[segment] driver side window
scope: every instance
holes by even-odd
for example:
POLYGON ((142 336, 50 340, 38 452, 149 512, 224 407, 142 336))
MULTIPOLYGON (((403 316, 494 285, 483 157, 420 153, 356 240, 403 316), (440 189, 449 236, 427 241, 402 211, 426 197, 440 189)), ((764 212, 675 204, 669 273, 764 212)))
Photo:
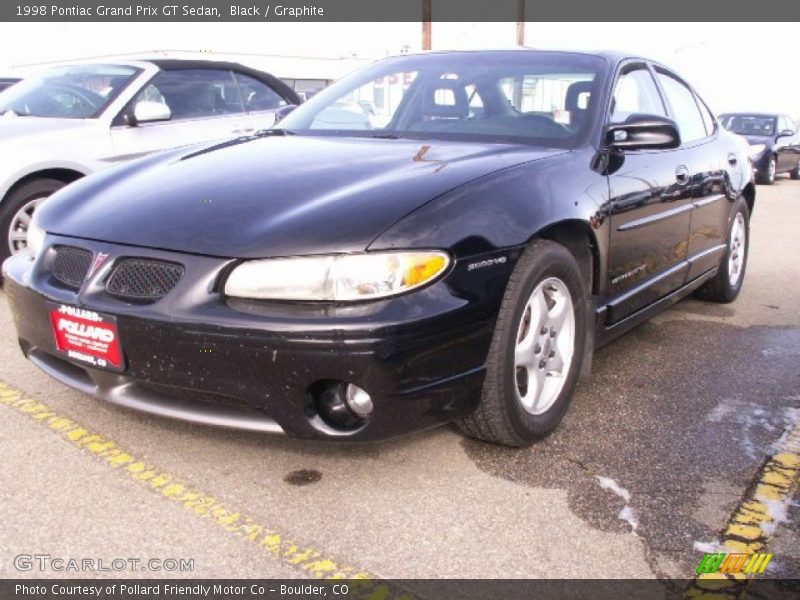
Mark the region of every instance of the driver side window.
POLYGON ((641 65, 629 69, 622 73, 616 83, 612 104, 611 115, 611 123, 623 123, 631 114, 649 114, 667 117, 666 111, 651 73, 645 66, 641 65))
POLYGON ((245 112, 238 86, 231 72, 206 69, 181 69, 181 70, 160 71, 138 96, 135 101, 149 101, 164 104, 169 108, 172 121, 213 117, 230 114, 240 114, 245 112))

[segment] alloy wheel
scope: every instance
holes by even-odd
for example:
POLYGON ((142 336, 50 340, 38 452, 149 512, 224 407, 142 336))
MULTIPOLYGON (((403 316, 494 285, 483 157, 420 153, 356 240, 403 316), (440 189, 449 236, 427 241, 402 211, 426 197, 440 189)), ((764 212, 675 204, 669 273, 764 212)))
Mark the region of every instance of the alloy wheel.
POLYGON ((744 216, 741 212, 737 212, 731 231, 729 243, 728 273, 730 286, 735 287, 739 281, 745 263, 746 243, 746 229, 744 216))
POLYGON ((38 206, 47 196, 42 196, 28 200, 12 217, 8 233, 8 245, 11 255, 17 254, 25 250, 27 246, 28 229, 32 220, 33 214, 38 206))
POLYGON ((566 381, 575 348, 575 320, 573 299, 565 283, 558 278, 550 277, 538 284, 527 301, 517 332, 514 361, 515 388, 518 400, 527 412, 534 415, 541 415, 551 408, 558 397, 566 381))

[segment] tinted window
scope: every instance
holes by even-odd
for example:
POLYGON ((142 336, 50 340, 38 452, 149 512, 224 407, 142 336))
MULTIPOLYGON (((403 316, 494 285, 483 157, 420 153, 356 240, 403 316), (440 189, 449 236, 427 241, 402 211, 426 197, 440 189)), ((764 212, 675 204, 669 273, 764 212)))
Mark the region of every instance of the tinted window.
POLYGON ((794 131, 795 127, 793 123, 789 118, 784 115, 780 117, 778 131, 782 132, 788 130, 794 131))
POLYGON ((585 134, 596 112, 595 89, 605 66, 602 58, 562 53, 504 52, 482 53, 465 52, 391 58, 380 62, 341 80, 318 94, 282 121, 281 126, 298 134, 361 135, 453 139, 468 138, 542 143, 569 147, 585 134))
POLYGON ((650 71, 645 66, 638 66, 629 69, 621 74, 616 84, 614 92, 611 121, 615 123, 624 122, 629 115, 639 113, 666 116, 663 104, 650 71))
POLYGON ((137 68, 113 65, 77 65, 75 66, 57 67, 26 79, 5 91, 0 102, 0 114, 12 112, 18 115, 59 118, 91 118, 99 116, 111 102, 132 80, 140 72, 137 68))
POLYGON ((685 143, 704 138, 707 134, 703 119, 692 91, 681 82, 669 75, 659 71, 657 76, 665 94, 668 103, 672 110, 673 116, 678 126, 682 142, 685 143))
POLYGON ((777 120, 775 117, 759 115, 741 114, 729 114, 721 116, 721 120, 725 128, 735 133, 742 135, 772 135, 776 132, 777 120))
POLYGON ((274 110, 288 104, 286 100, 265 83, 247 75, 239 73, 235 73, 235 77, 240 89, 245 108, 249 112, 253 112, 274 110))
POLYGON ((166 103, 170 110, 173 120, 192 119, 219 116, 229 114, 243 113, 244 109, 238 87, 231 72, 199 69, 164 71, 158 73, 151 82, 139 95, 136 100, 146 100, 166 103))

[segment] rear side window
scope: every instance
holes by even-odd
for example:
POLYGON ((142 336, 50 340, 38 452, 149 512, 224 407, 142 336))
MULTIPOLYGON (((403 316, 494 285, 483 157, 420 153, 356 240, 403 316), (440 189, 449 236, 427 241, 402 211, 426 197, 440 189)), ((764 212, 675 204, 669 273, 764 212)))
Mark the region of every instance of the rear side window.
POLYGON ((235 73, 234 75, 239 86, 245 108, 249 112, 254 112, 275 110, 288 104, 286 100, 265 83, 250 76, 239 73, 235 73))
POLYGON ((245 112, 238 86, 232 72, 211 69, 166 70, 158 73, 139 95, 135 101, 146 100, 164 103, 168 106, 172 115, 171 121, 212 117, 245 112))
POLYGON ((614 91, 611 122, 616 123, 624 122, 628 116, 635 113, 657 115, 666 117, 664 106, 650 71, 644 66, 635 66, 622 73, 617 81, 614 91))
POLYGON ((794 124, 789 117, 784 115, 780 117, 778 130, 781 132, 790 130, 794 132, 796 128, 794 124))
POLYGON ((687 143, 707 137, 706 126, 693 93, 686 85, 665 72, 658 71, 657 76, 664 92, 667 101, 672 110, 673 116, 678 126, 682 142, 687 143))

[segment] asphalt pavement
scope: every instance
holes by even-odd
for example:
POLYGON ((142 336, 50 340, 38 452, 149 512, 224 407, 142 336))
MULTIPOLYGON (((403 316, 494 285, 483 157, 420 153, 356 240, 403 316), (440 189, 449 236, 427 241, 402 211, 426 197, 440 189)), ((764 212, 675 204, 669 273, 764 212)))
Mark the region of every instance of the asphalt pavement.
MULTIPOLYGON (((687 299, 596 353, 591 377, 581 384, 566 419, 552 436, 527 450, 510 450, 467 439, 451 426, 379 444, 351 445, 304 441, 202 427, 139 414, 92 399, 51 380, 23 358, 16 343, 8 303, 0 293, 0 439, 0 504, 4 512, 0 538, 0 577, 316 577, 363 574, 391 578, 535 578, 542 577, 691 578, 705 550, 720 548, 735 517, 765 478, 765 468, 800 425, 800 182, 782 178, 773 186, 759 186, 751 228, 750 256, 743 293, 735 303, 723 306, 687 299), (193 570, 77 571, 19 570, 19 554, 110 561, 116 558, 193 560, 193 570)), ((764 543, 774 555, 767 575, 800 578, 800 507, 789 489, 771 504, 764 543)))

